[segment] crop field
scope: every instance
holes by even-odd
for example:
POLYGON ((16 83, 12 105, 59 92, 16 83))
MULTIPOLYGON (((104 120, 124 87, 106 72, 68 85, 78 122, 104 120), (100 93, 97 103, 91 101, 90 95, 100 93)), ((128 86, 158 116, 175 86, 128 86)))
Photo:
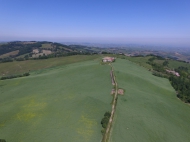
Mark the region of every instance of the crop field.
POLYGON ((123 96, 119 96, 116 109, 116 113, 114 119, 113 127, 112 128, 110 141, 113 142, 171 142, 190 142, 190 106, 177 99, 176 94, 174 90, 167 79, 161 78, 154 76, 146 69, 135 64, 127 60, 117 59, 113 65, 115 72, 117 82, 120 88, 122 88, 125 90, 125 94, 123 96))
POLYGON ((124 57, 128 60, 134 62, 139 65, 149 69, 152 69, 151 65, 147 64, 146 62, 147 62, 149 58, 152 58, 149 56, 145 57, 124 57))
MULTIPOLYGON (((92 60, 90 61, 86 61, 64 65, 58 67, 35 71, 34 70, 30 76, 14 79, 0 81, 0 139, 6 139, 7 142, 40 142, 44 141, 49 142, 55 141, 56 142, 97 142, 101 140, 102 136, 101 131, 102 127, 100 123, 105 112, 111 110, 111 104, 112 98, 110 94, 112 87, 109 73, 111 68, 107 65, 102 65, 96 60, 92 60)), ((45 60, 44 64, 46 64, 45 60)))
POLYGON ((53 48, 51 44, 47 43, 44 44, 43 43, 41 48, 49 48, 47 49, 53 48))
POLYGON ((18 54, 19 52, 19 50, 15 50, 17 51, 13 51, 2 55, 0 55, 0 58, 4 58, 8 57, 12 55, 13 56, 18 54))
POLYGON ((74 56, 70 56, 57 58, 53 58, 42 60, 33 60, 17 61, 5 63, 0 63, 0 76, 7 75, 18 74, 30 71, 37 70, 54 67, 68 64, 72 63, 79 62, 96 59, 100 57, 100 55, 94 55, 90 56, 82 55, 78 55, 74 56))

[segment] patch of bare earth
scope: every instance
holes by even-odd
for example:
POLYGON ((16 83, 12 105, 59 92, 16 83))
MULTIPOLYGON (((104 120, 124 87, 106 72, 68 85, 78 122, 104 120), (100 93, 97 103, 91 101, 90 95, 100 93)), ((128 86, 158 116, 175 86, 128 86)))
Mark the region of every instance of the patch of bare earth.
POLYGON ((123 95, 124 95, 124 90, 122 89, 118 89, 118 94, 123 95))
POLYGON ((19 50, 15 50, 17 51, 13 51, 5 54, 0 55, 0 58, 4 58, 14 56, 18 54, 19 52, 19 50))
POLYGON ((34 49, 33 52, 34 54, 38 54, 39 52, 39 50, 38 49, 34 49))
POLYGON ((52 53, 52 51, 48 50, 42 50, 42 53, 46 55, 48 55, 52 53))
POLYGON ((111 94, 111 95, 115 94, 115 89, 112 89, 111 94))

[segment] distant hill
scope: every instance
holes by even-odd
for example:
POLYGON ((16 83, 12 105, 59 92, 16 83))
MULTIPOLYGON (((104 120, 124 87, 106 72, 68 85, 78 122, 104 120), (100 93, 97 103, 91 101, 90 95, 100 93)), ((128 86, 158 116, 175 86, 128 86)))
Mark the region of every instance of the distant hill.
POLYGON ((0 58, 2 61, 6 59, 6 61, 12 61, 13 59, 18 60, 24 60, 37 58, 44 59, 52 57, 56 57, 63 56, 81 54, 93 54, 95 53, 94 50, 91 50, 85 46, 75 45, 66 45, 58 43, 45 41, 12 41, 14 42, 9 42, 0 44, 0 58))
POLYGON ((45 59, 55 57, 83 54, 83 55, 96 54, 122 54, 128 56, 145 56, 151 54, 159 56, 166 58, 170 58, 175 60, 179 60, 187 62, 190 62, 190 49, 186 48, 171 48, 150 46, 124 45, 123 46, 114 44, 114 45, 110 44, 103 46, 100 44, 82 44, 80 45, 76 43, 60 43, 45 41, 12 41, 14 42, 1 43, 0 46, 0 60, 4 62, 5 61, 19 60, 38 59, 45 59))

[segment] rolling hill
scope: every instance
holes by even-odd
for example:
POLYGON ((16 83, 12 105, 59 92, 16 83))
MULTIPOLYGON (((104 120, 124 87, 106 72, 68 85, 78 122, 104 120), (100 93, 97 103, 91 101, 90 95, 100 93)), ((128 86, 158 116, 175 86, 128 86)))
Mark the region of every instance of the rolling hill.
MULTIPOLYGON (((30 76, 4 80, 0 80, 0 139, 18 142, 22 141, 27 142, 34 141, 38 142, 45 141, 82 141, 87 142, 92 141, 101 141, 102 137, 101 130, 102 130, 101 121, 105 112, 112 110, 112 101, 113 97, 110 93, 113 88, 111 82, 110 73, 111 67, 107 64, 101 64, 102 55, 76 55, 67 57, 53 58, 42 60, 33 60, 17 61, 6 63, 0 63, 0 67, 1 77, 4 73, 11 74, 19 74, 30 70, 30 76)), ((176 142, 181 141, 186 142, 190 141, 189 131, 190 133, 190 109, 189 105, 184 103, 177 98, 175 92, 168 79, 154 76, 150 70, 152 67, 146 62, 152 57, 131 57, 117 56, 124 59, 117 58, 112 64, 118 87, 124 89, 124 95, 119 95, 117 101, 116 109, 109 137, 109 141, 113 142, 138 141, 152 142, 153 141, 158 142, 169 141, 176 142)), ((162 62, 155 60, 154 62, 162 64, 162 62)))

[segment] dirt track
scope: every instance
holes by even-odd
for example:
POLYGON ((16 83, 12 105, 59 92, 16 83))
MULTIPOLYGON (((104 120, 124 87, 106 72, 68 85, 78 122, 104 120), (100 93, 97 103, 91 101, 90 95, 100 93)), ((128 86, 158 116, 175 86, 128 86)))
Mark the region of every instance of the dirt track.
POLYGON ((102 142, 107 142, 109 140, 109 136, 111 128, 111 126, 112 124, 115 111, 117 99, 118 93, 117 89, 118 91, 117 81, 116 83, 115 77, 113 72, 113 68, 111 64, 110 63, 111 68, 111 72, 110 73, 112 81, 112 85, 116 85, 115 86, 115 92, 114 96, 113 100, 114 98, 112 105, 112 109, 111 114, 108 125, 107 126, 106 131, 103 137, 102 142), (114 80, 114 84, 113 83, 114 80))

